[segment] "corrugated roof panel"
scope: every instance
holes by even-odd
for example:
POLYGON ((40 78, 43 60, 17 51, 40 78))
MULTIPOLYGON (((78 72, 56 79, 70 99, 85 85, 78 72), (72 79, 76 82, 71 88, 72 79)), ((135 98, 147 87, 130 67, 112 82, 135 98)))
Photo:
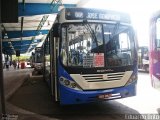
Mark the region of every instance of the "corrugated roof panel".
MULTIPOLYGON (((44 12, 45 14, 49 14, 50 15, 49 16, 44 24, 41 25, 43 26, 39 28, 41 29, 38 29, 38 25, 39 26, 42 19, 44 15, 38 15, 25 14, 23 17, 23 21, 21 21, 22 19, 22 17, 19 17, 18 19, 18 23, 5 23, 3 24, 5 28, 2 28, 2 30, 11 31, 15 31, 19 32, 17 34, 20 34, 20 35, 18 35, 23 38, 14 38, 9 35, 9 33, 8 31, 8 36, 12 38, 4 39, 3 40, 3 47, 7 46, 8 42, 12 42, 12 44, 15 48, 17 45, 17 48, 15 49, 19 49, 22 47, 18 47, 19 43, 25 50, 22 51, 21 49, 21 52, 26 52, 31 44, 32 47, 36 47, 39 42, 46 37, 46 32, 45 35, 41 35, 41 34, 34 37, 35 36, 25 37, 26 31, 28 36, 29 32, 31 32, 26 30, 50 30, 55 19, 57 14, 56 12, 57 12, 55 8, 54 11, 47 13, 48 12, 44 12), (35 42, 32 40, 33 38, 38 40, 39 41, 35 42), (21 35, 21 33, 21 29, 23 33, 22 36, 21 35), (55 14, 50 14, 48 13, 54 13, 55 14), (31 16, 26 16, 29 15, 31 16), (20 28, 23 27, 22 29, 20 28), (21 24, 22 23, 24 24, 21 24)), ((28 4, 30 3, 45 3, 40 5, 45 8, 46 7, 48 8, 46 8, 49 12, 51 8, 50 3, 54 0, 25 0, 25 3, 29 3, 27 4, 26 5, 26 9, 27 7, 27 5, 31 5, 32 6, 34 4, 28 4), (48 4, 49 5, 49 9, 48 6, 48 4)), ((61 0, 62 2, 62 4, 69 5, 73 6, 72 5, 74 4, 75 5, 79 3, 81 1, 85 1, 83 0, 61 0)), ((31 9, 35 10, 34 12, 40 13, 42 9, 41 7, 37 9, 33 8, 28 9, 31 11, 33 10, 31 9)), ((21 7, 21 4, 17 4, 19 5, 19 10, 21 10, 22 14, 24 11, 22 10, 23 8, 23 4, 21 7)), ((18 0, 19 3, 21 3, 24 1, 22 0, 18 0)), ((15 32, 9 32, 11 33, 16 34, 15 32)), ((8 49, 8 51, 11 51, 11 49, 8 49)), ((4 36, 5 32, 4 34, 3 32, 3 38, 4 36)), ((40 4, 36 4, 37 6, 40 4)), ((25 8, 25 6, 24 5, 24 10, 25 8)), ((33 35, 34 34, 29 34, 31 35, 33 35)))

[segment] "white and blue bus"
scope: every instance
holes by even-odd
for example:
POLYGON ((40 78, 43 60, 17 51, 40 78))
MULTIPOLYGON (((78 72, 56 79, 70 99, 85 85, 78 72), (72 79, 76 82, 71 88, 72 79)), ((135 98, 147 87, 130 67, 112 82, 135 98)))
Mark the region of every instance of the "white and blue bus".
POLYGON ((42 74, 43 70, 43 55, 44 57, 43 52, 43 48, 41 47, 36 47, 35 50, 35 52, 32 52, 32 54, 30 58, 30 63, 32 68, 34 68, 34 70, 38 72, 40 74, 42 74))
POLYGON ((92 9, 80 8, 65 8, 58 14, 54 24, 45 41, 43 47, 44 47, 45 63, 44 76, 45 80, 49 83, 52 93, 56 101, 60 101, 60 104, 64 105, 71 104, 79 104, 100 101, 109 100, 128 97, 136 95, 137 71, 138 71, 137 62, 138 59, 137 54, 137 39, 128 14, 113 11, 92 9))

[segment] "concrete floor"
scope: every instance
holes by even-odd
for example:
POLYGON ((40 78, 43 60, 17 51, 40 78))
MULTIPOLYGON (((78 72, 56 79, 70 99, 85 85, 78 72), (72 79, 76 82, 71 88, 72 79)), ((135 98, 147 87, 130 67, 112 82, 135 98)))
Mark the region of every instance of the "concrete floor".
POLYGON ((151 84, 150 75, 147 73, 143 72, 139 72, 138 78, 137 91, 137 96, 133 97, 132 97, 125 99, 116 100, 116 101, 133 109, 138 111, 139 113, 144 114, 157 114, 159 113, 160 115, 160 91, 156 90, 157 89, 152 88, 151 84))
POLYGON ((135 114, 139 116, 142 114, 158 114, 158 112, 160 108, 160 91, 155 90, 151 87, 150 78, 148 73, 140 72, 138 78, 137 92, 137 96, 133 97, 116 100, 108 101, 100 103, 95 103, 79 105, 65 106, 60 106, 54 102, 53 101, 51 96, 47 85, 43 80, 41 76, 33 77, 32 77, 26 81, 24 83, 15 93, 8 101, 10 104, 22 109, 28 111, 32 112, 25 115, 20 115, 21 120, 28 120, 31 115, 32 119, 34 115, 31 113, 35 113, 41 116, 35 117, 34 118, 33 120, 43 119, 50 120, 48 119, 70 120, 122 120, 127 119, 129 118, 125 115, 135 114), (27 118, 25 117, 23 116, 27 116, 27 118))

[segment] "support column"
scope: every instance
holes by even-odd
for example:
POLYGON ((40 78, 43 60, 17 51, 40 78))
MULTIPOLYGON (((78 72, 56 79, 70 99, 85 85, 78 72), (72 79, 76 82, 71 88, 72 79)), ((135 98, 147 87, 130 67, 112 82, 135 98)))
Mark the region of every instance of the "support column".
POLYGON ((3 79, 4 79, 3 75, 3 71, 2 58, 2 38, 1 23, 1 7, 2 9, 1 4, 1 0, 0 1, 0 102, 1 100, 0 105, 0 113, 2 113, 2 115, 6 115, 5 103, 4 88, 4 84, 3 79))

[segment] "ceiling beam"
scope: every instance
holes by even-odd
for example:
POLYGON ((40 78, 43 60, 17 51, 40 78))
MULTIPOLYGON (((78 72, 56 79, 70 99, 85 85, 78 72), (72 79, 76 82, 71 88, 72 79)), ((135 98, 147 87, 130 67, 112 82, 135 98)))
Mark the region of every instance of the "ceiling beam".
MULTIPOLYGON (((20 42, 22 40, 20 39, 3 39, 3 43, 6 42, 20 42)), ((22 42, 27 41, 33 41, 31 39, 27 40, 24 40, 23 38, 22 42)), ((37 40, 39 43, 41 40, 39 39, 34 39, 37 40), (40 40, 40 41, 39 41, 39 40, 40 40)))
MULTIPOLYGON (((50 15, 44 15, 41 20, 41 21, 38 26, 37 29, 37 34, 39 34, 41 29, 42 28, 44 24, 47 20, 49 16, 50 15)), ((30 45, 28 49, 28 53, 29 52, 32 50, 32 46, 30 45)), ((34 42, 35 38, 35 35, 34 38, 33 36, 31 40, 34 42)))
MULTIPOLYGON (((22 44, 23 32, 23 25, 24 17, 21 17, 21 44, 22 44)), ((23 5, 25 1, 23 0, 23 5)), ((21 46, 20 45, 20 47, 21 47, 21 46)), ((20 52, 21 54, 21 51, 20 52)))
POLYGON ((22 1, 23 7, 23 12, 25 9, 25 0, 22 1))
POLYGON ((52 0, 51 5, 52 6, 51 8, 52 12, 56 7, 57 9, 60 5, 64 5, 62 3, 62 0, 52 0))
MULTIPOLYGON (((36 15, 49 14, 58 13, 58 7, 60 7, 56 4, 42 3, 25 3, 25 9, 24 6, 22 3, 19 3, 18 6, 18 16, 29 16, 36 15)), ((63 4, 63 6, 68 8, 69 7, 76 7, 76 4, 63 4)))
POLYGON ((23 25, 24 17, 21 17, 21 33, 23 36, 23 25))
MULTIPOLYGON (((17 38, 24 37, 37 36, 38 35, 37 30, 23 30, 23 34, 22 35, 22 30, 20 31, 7 31, 8 39, 17 38)), ((42 36, 44 34, 48 34, 48 30, 39 30, 39 32, 41 32, 42 36)), ((4 35, 1 36, 4 38, 4 35)))

